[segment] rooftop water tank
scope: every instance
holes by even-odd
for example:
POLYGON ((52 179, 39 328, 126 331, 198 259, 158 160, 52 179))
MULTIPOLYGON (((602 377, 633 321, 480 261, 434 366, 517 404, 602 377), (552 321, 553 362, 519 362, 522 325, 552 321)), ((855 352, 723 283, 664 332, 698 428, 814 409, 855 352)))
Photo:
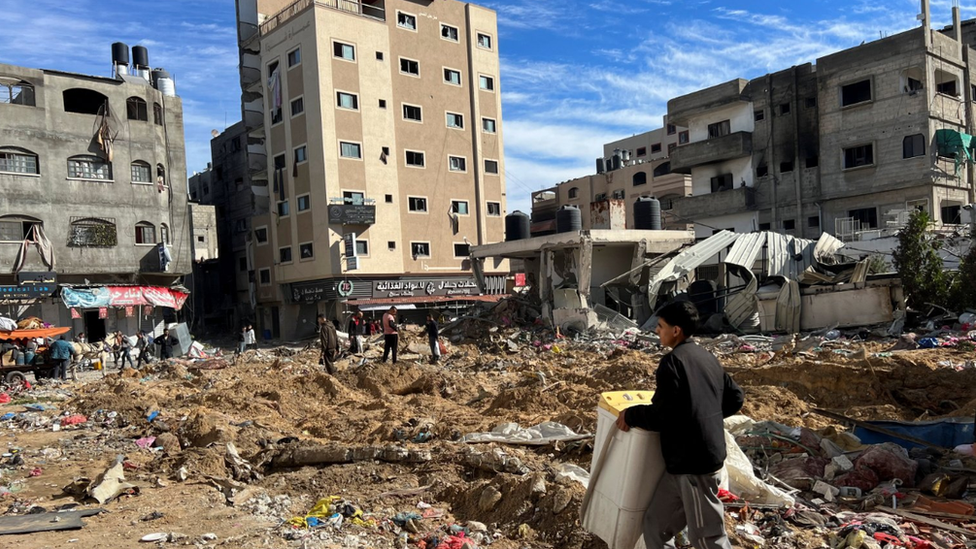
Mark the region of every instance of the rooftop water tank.
POLYGON ((556 221, 557 233, 576 232, 582 230, 582 223, 581 212, 577 206, 565 205, 556 212, 556 221))
POLYGON ((662 226, 661 217, 661 206, 660 201, 653 197, 641 197, 634 203, 634 228, 638 230, 661 230, 662 226))
POLYGON ((526 214, 520 211, 516 211, 505 217, 505 241, 515 241, 530 238, 531 234, 531 228, 530 217, 526 214))
POLYGON ((176 96, 175 83, 171 75, 166 70, 159 68, 152 70, 152 82, 154 87, 160 91, 163 95, 172 96, 176 96))

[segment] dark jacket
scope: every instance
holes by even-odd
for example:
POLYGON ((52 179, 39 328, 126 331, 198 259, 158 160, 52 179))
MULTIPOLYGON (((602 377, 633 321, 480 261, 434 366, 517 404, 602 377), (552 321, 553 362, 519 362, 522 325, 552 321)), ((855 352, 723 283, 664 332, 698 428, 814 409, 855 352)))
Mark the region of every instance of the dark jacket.
POLYGON ((439 327, 436 321, 432 320, 426 323, 425 327, 427 335, 431 339, 437 339, 439 336, 439 327))
POLYGON ((169 335, 164 335, 154 340, 154 344, 160 347, 161 356, 166 357, 172 357, 174 346, 178 344, 179 340, 173 336, 169 335))
POLYGON ((711 353, 694 343, 684 342, 662 358, 656 373, 657 387, 651 404, 631 407, 625 411, 625 420, 629 426, 660 432, 662 451, 668 473, 700 475, 714 473, 721 468, 726 457, 723 419, 737 413, 743 405, 743 391, 723 369, 717 359, 711 353))
POLYGON ((331 323, 327 322, 319 326, 320 346, 323 352, 327 352, 331 355, 336 354, 339 344, 338 336, 335 328, 331 323))

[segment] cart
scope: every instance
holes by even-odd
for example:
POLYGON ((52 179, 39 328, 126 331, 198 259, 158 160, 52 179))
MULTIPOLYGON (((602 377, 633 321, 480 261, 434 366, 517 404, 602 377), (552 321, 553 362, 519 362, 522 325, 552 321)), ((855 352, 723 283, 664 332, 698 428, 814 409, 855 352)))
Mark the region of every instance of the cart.
MULTIPOLYGON (((26 373, 34 373, 35 377, 41 377, 50 376, 55 364, 48 361, 48 353, 38 351, 31 365, 14 365, 4 363, 0 368, 0 380, 8 385, 14 385, 22 383, 26 380, 26 373)), ((55 338, 71 330, 67 327, 53 327, 49 328, 28 330, 0 331, 0 342, 25 339, 45 338, 55 338)))

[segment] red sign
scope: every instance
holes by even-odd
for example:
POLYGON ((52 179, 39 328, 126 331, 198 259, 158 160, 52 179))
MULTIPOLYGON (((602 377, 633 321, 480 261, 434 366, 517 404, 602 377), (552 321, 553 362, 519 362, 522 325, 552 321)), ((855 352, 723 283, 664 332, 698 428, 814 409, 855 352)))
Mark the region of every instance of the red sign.
POLYGON ((107 319, 108 313, 108 308, 106 307, 102 307, 100 308, 99 309, 99 319, 107 319))
POLYGON ((132 306, 125 306, 125 313, 126 317, 132 317, 134 314, 134 307, 132 306))
POLYGON ((515 273, 515 287, 526 287, 526 273, 515 273))
POLYGON ((74 319, 80 319, 81 317, 80 313, 74 308, 70 308, 71 318, 74 319))

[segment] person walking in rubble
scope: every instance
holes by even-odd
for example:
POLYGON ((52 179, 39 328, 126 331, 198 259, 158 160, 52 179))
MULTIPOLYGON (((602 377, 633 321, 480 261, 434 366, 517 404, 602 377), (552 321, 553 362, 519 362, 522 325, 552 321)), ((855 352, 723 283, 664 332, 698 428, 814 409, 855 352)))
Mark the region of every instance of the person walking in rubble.
POLYGON ((439 327, 433 315, 429 313, 426 319, 425 330, 428 337, 429 345, 432 353, 430 361, 431 365, 437 363, 441 354, 439 346, 439 327))
POLYGON ((327 371, 330 375, 334 375, 336 371, 334 363, 339 353, 339 339, 334 325, 326 319, 325 315, 319 314, 317 318, 319 333, 321 353, 320 364, 324 365, 327 371))
POLYGON ((67 380, 67 371, 70 365, 72 359, 76 353, 73 346, 69 343, 63 334, 59 339, 50 344, 50 357, 55 365, 53 372, 53 378, 63 380, 67 380))
POLYGON ((718 496, 720 472, 726 457, 726 449, 723 419, 737 413, 743 405, 743 391, 724 370, 715 356, 689 339, 699 327, 699 313, 691 302, 673 302, 658 311, 657 333, 663 345, 673 350, 663 357, 656 372, 656 391, 650 405, 632 406, 619 415, 616 424, 623 432, 635 427, 659 432, 666 471, 657 486, 643 520, 643 534, 647 549, 674 549, 673 538, 687 526, 692 546, 698 549, 731 549, 724 525, 724 507, 718 496))
POLYGON ((392 360, 393 364, 397 364, 398 342, 398 328, 396 320, 397 307, 391 306, 387 313, 383 315, 381 325, 384 336, 384 350, 382 362, 386 362, 392 349, 392 360))

